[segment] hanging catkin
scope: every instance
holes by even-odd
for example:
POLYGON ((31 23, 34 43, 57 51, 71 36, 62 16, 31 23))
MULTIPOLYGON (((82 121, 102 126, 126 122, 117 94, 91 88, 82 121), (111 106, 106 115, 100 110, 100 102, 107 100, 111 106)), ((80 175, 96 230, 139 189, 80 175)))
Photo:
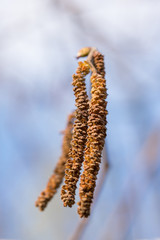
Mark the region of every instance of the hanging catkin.
POLYGON ((101 160, 102 151, 104 146, 106 134, 106 117, 107 113, 106 108, 107 103, 105 99, 107 95, 106 90, 106 82, 104 78, 105 73, 104 68, 103 56, 99 53, 94 55, 94 61, 93 61, 98 73, 93 73, 91 77, 91 82, 92 86, 91 93, 91 99, 89 109, 88 125, 87 136, 87 141, 84 156, 85 159, 83 165, 84 170, 81 176, 80 182, 80 186, 79 190, 80 200, 78 210, 80 217, 88 217, 90 214, 90 209, 93 198, 94 191, 96 184, 97 175, 98 173, 101 160))
POLYGON ((65 171, 65 164, 68 157, 69 150, 71 145, 70 145, 72 137, 73 121, 74 117, 74 113, 73 113, 68 116, 67 126, 64 132, 64 134, 62 146, 62 152, 61 156, 58 161, 53 173, 49 179, 45 190, 43 191, 42 191, 35 204, 37 208, 38 207, 42 212, 44 210, 50 200, 52 199, 63 180, 64 175, 65 171))
POLYGON ((73 135, 71 143, 71 150, 69 154, 69 158, 66 163, 65 170, 65 182, 63 186, 62 187, 61 194, 61 198, 63 202, 65 207, 67 206, 72 207, 72 206, 75 202, 75 194, 77 181, 78 181, 83 160, 84 150, 86 142, 87 127, 88 115, 88 106, 89 108, 88 100, 87 91, 86 93, 85 76, 89 73, 90 69, 89 66, 87 62, 79 62, 79 65, 76 71, 76 74, 73 75, 73 82, 72 82, 75 98, 76 104, 75 104, 77 108, 75 112, 75 121, 73 131, 73 135))
POLYGON ((93 57, 93 63, 96 69, 98 74, 99 74, 104 78, 105 78, 105 74, 104 61, 104 57, 101 53, 96 50, 95 52, 94 50, 93 57))

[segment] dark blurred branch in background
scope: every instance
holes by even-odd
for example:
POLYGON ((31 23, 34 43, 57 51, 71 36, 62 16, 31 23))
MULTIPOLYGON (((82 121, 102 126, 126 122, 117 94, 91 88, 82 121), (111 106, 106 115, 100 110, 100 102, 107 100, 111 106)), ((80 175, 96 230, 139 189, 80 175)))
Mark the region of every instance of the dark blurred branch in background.
MULTIPOLYGON (((89 14, 82 8, 80 4, 77 4, 73 1, 68 1, 66 2, 62 0, 61 1, 53 0, 53 2, 61 12, 67 13, 69 17, 74 18, 74 21, 72 21, 73 37, 76 38, 76 41, 80 41, 84 46, 83 42, 88 43, 94 43, 95 46, 100 46, 108 51, 109 57, 113 59, 117 66, 117 71, 120 71, 121 79, 120 84, 127 84, 127 87, 133 89, 133 84, 132 77, 134 77, 134 81, 138 82, 139 80, 137 76, 141 76, 141 78, 146 80, 150 78, 147 73, 137 67, 137 65, 130 63, 129 58, 124 55, 129 53, 120 45, 117 46, 112 40, 109 35, 105 35, 101 28, 96 27, 91 17, 95 12, 91 10, 89 14), (113 54, 109 54, 110 51, 113 54), (79 34, 78 32, 79 29, 79 34)), ((129 42, 132 47, 130 50, 134 52, 134 54, 142 54, 145 52, 143 44, 138 41, 135 36, 131 36, 126 32, 122 28, 121 31, 124 36, 129 46, 129 42)), ((138 85, 134 84, 134 87, 138 87, 138 85)))
POLYGON ((101 239, 114 240, 118 239, 121 240, 128 239, 129 230, 132 226, 137 215, 139 214, 140 210, 146 199, 146 196, 157 175, 159 172, 159 163, 158 159, 160 143, 160 135, 159 130, 155 129, 151 134, 144 145, 142 149, 140 154, 135 163, 135 167, 133 173, 128 181, 127 188, 122 197, 116 209, 108 219, 110 220, 105 224, 105 232, 101 239))
MULTIPOLYGON (((95 211, 94 210, 94 208, 97 202, 102 190, 103 190, 103 186, 108 172, 110 166, 109 165, 107 149, 106 144, 105 145, 103 152, 102 166, 101 167, 100 174, 97 186, 95 191, 95 195, 93 203, 91 212, 95 211)), ((91 217, 87 218, 83 218, 80 222, 75 230, 75 231, 71 237, 70 240, 80 240, 82 236, 83 235, 91 217)), ((92 217, 92 214, 91 215, 92 217)))

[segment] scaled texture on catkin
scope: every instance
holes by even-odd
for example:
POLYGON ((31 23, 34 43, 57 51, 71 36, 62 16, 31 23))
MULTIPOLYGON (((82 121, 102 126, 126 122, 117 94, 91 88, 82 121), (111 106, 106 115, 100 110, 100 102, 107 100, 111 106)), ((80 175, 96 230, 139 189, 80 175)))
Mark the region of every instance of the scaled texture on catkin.
POLYGON ((62 132, 64 133, 62 147, 62 153, 57 163, 52 175, 50 177, 45 190, 43 191, 42 191, 35 204, 37 208, 38 207, 42 212, 45 209, 49 201, 52 199, 63 180, 63 179, 65 172, 65 164, 68 158, 69 150, 71 145, 73 125, 74 117, 74 113, 73 113, 68 116, 68 118, 67 125, 65 130, 62 132))
MULTIPOLYGON (((106 118, 107 112, 106 107, 107 103, 105 99, 106 99, 107 93, 106 84, 106 80, 101 76, 105 74, 104 73, 101 75, 97 73, 93 73, 91 77, 91 82, 92 86, 91 91, 91 99, 89 109, 88 125, 87 136, 87 141, 84 155, 85 161, 84 159, 83 166, 84 170, 81 176, 80 182, 80 186, 79 191, 80 201, 78 204, 78 213, 81 217, 85 217, 87 218, 90 214, 90 209, 96 184, 97 175, 99 170, 100 166, 102 151, 104 146, 106 134, 106 122, 107 124, 106 118)), ((96 68, 98 68, 95 63, 96 68)))
POLYGON ((96 50, 95 52, 94 50, 93 57, 93 63, 96 69, 98 74, 100 74, 104 79, 105 77, 105 72, 104 61, 104 57, 101 53, 96 50))
POLYGON ((76 71, 76 74, 73 75, 73 82, 72 82, 75 99, 76 104, 75 119, 73 130, 73 134, 71 144, 71 150, 69 154, 69 157, 66 163, 65 170, 65 182, 63 186, 62 187, 61 194, 61 198, 65 207, 67 206, 72 207, 72 206, 75 202, 75 197, 76 185, 79 178, 81 168, 84 157, 83 158, 86 141, 87 128, 88 114, 88 108, 89 108, 87 92, 86 91, 85 76, 89 73, 90 69, 88 63, 86 62, 78 62, 79 65, 76 71))

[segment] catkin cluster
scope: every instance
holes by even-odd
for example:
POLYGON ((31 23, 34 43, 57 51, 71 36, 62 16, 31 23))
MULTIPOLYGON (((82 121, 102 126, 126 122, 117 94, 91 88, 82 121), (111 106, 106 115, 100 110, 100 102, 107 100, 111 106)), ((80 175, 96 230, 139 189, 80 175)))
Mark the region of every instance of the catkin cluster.
POLYGON ((73 129, 73 134, 71 144, 71 149, 69 154, 69 158, 66 163, 65 170, 65 182, 63 186, 62 187, 61 194, 61 198, 63 202, 65 207, 67 206, 71 207, 75 202, 75 194, 77 181, 79 180, 80 172, 82 164, 84 157, 83 158, 86 141, 87 128, 88 114, 88 110, 89 106, 87 92, 86 93, 85 76, 89 73, 90 69, 88 63, 84 62, 79 62, 79 65, 77 69, 76 74, 73 75, 73 80, 72 84, 75 97, 75 102, 76 107, 75 116, 75 121, 73 129))
POLYGON ((90 214, 91 204, 93 200, 94 192, 96 185, 97 175, 99 171, 101 161, 102 151, 105 143, 106 131, 106 124, 107 122, 106 117, 107 113, 106 107, 107 103, 106 101, 107 93, 105 75, 104 59, 103 55, 94 48, 87 47, 82 49, 78 52, 77 58, 81 57, 88 56, 87 61, 77 63, 79 64, 75 75, 74 73, 72 83, 74 92, 76 109, 73 117, 73 114, 69 116, 67 127, 64 135, 62 149, 62 154, 51 177, 48 182, 46 189, 41 194, 36 202, 36 206, 43 211, 47 204, 53 197, 61 183, 64 177, 65 180, 61 190, 61 198, 65 207, 67 206, 71 207, 75 202, 75 198, 76 186, 80 176, 82 165, 83 163, 83 171, 80 180, 79 194, 80 200, 78 203, 78 214, 82 217, 87 218, 90 214), (85 77, 92 70, 91 81, 91 100, 88 99, 86 88, 85 77), (73 126, 73 118, 75 119, 73 126))
POLYGON ((65 171, 65 164, 68 158, 69 150, 72 137, 73 121, 74 117, 74 113, 73 113, 69 115, 66 128, 64 131, 63 141, 62 146, 62 153, 60 158, 59 159, 51 177, 50 177, 45 190, 43 191, 42 191, 35 204, 37 208, 38 207, 42 212, 44 210, 50 200, 52 199, 63 180, 64 175, 65 171))

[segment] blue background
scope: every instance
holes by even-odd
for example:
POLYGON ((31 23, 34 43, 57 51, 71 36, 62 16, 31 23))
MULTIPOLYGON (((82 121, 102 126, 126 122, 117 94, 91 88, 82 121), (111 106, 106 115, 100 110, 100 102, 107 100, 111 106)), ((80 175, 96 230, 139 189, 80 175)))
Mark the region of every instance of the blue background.
MULTIPOLYGON (((13 0, 0 0, 0 166, 0 238, 21 240, 50 239, 60 240, 69 239, 80 221, 76 204, 72 209, 64 208, 60 198, 60 190, 44 212, 40 212, 34 205, 35 200, 45 185, 61 153, 61 144, 62 136, 59 132, 65 128, 67 116, 74 108, 74 99, 71 83, 77 64, 75 57, 79 49, 86 46, 94 46, 105 55, 106 74, 108 93, 108 128, 106 144, 110 166, 101 192, 94 208, 87 227, 81 240, 97 240, 108 239, 112 240, 153 239, 160 237, 160 171, 159 167, 160 163, 160 60, 160 2, 156 0, 151 1, 143 0, 106 0, 84 1, 70 0, 66 1, 48 0, 13 0)), ((78 191, 76 200, 78 202, 78 191)))

